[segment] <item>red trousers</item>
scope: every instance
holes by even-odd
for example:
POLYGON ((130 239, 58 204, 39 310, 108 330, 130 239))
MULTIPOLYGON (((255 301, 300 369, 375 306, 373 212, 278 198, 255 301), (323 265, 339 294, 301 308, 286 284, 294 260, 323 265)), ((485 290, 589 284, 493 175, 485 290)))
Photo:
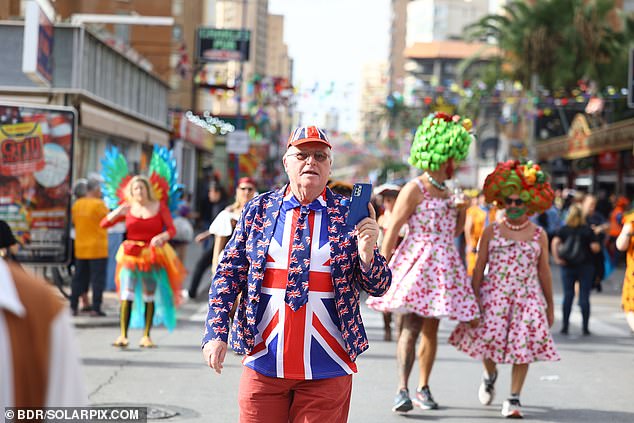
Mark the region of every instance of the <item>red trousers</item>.
POLYGON ((276 378, 265 376, 245 366, 240 382, 238 398, 240 414, 239 423, 246 423, 317 423, 347 423, 352 387, 352 375, 316 380, 297 380, 276 378))

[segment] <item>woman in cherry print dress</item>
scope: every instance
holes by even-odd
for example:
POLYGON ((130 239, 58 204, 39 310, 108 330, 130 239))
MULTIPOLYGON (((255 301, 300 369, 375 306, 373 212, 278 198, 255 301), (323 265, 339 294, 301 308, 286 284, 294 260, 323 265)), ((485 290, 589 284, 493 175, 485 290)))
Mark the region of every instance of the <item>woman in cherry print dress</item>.
POLYGON ((538 361, 553 361, 560 360, 549 331, 554 321, 551 274, 549 264, 547 234, 527 218, 529 214, 538 213, 549 208, 554 196, 546 177, 538 165, 526 164, 510 161, 498 165, 492 174, 487 177, 484 189, 488 202, 494 202, 506 211, 501 223, 495 223, 485 228, 480 243, 472 281, 473 290, 481 309, 481 320, 478 326, 459 324, 450 336, 449 342, 459 350, 484 362, 484 373, 478 396, 481 403, 488 406, 493 400, 495 392, 494 385, 497 378, 497 364, 512 364, 511 387, 511 396, 503 402, 502 413, 505 417, 523 417, 519 397, 530 363, 538 361))

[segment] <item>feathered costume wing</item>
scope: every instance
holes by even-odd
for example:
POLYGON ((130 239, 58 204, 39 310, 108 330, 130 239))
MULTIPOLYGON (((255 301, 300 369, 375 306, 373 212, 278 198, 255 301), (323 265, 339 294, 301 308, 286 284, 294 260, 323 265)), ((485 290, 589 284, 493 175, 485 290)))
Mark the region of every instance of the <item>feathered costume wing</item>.
POLYGON ((125 193, 128 184, 131 178, 128 168, 127 160, 123 154, 115 147, 110 147, 106 149, 105 156, 101 161, 102 165, 102 175, 103 181, 102 186, 102 190, 106 204, 109 209, 114 209, 127 200, 125 193))
POLYGON ((156 197, 167 205, 172 214, 176 212, 179 200, 179 196, 178 192, 181 187, 177 182, 177 177, 176 162, 173 156, 173 152, 165 147, 160 147, 155 145, 149 168, 149 178, 154 190, 156 197))
MULTIPOLYGON (((150 163, 148 175, 156 198, 167 205, 172 214, 177 210, 179 198, 178 193, 180 186, 177 182, 178 175, 173 152, 165 147, 155 145, 150 163)), ((104 180, 102 188, 106 204, 111 210, 127 201, 128 184, 132 178, 129 172, 126 157, 115 147, 111 147, 106 150, 105 156, 102 160, 102 176, 104 180)))

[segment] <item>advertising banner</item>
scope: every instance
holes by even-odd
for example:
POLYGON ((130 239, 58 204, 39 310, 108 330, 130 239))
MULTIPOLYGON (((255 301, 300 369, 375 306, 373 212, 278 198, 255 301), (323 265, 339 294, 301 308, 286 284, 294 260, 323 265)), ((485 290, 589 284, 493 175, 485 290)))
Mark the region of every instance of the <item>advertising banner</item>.
POLYGON ((76 129, 76 111, 71 108, 47 108, 0 104, 0 219, 7 222, 21 245, 16 260, 26 263, 64 263, 70 259, 69 236, 73 146, 76 129))
POLYGON ((49 87, 52 81, 53 67, 52 54, 53 50, 54 30, 53 22, 54 18, 54 9, 47 0, 28 0, 25 4, 25 17, 22 70, 30 79, 39 85, 49 87))

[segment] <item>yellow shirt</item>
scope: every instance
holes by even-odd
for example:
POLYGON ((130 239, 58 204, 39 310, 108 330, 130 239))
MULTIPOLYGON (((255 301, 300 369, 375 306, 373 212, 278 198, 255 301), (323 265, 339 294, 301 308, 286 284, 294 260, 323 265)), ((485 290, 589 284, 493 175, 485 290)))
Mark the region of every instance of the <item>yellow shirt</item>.
POLYGON ((477 254, 473 252, 472 248, 477 248, 478 244, 484 230, 485 226, 495 221, 495 208, 492 208, 487 211, 482 210, 477 204, 468 208, 466 212, 467 214, 467 219, 470 219, 471 224, 470 231, 468 235, 471 245, 467 245, 467 252, 466 256, 467 266, 467 272, 469 276, 472 276, 475 265, 477 254))
POLYGON ((102 199, 85 197, 77 200, 72 207, 72 220, 75 227, 75 257, 78 259, 99 259, 108 257, 108 251, 107 230, 100 226, 100 221, 107 215, 109 211, 102 199))

